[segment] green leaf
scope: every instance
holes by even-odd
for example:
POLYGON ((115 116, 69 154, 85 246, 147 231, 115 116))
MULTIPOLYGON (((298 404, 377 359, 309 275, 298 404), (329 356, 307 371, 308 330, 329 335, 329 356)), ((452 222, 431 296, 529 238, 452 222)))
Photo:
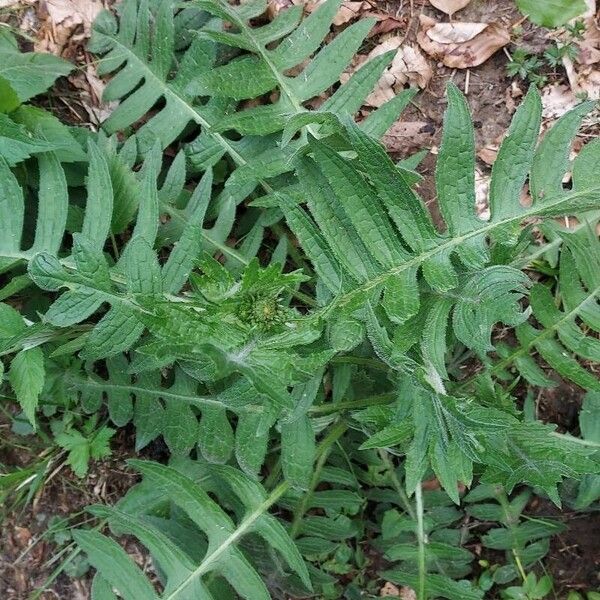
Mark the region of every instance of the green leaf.
POLYGON ((36 347, 23 350, 18 353, 12 361, 8 376, 9 381, 15 393, 19 403, 30 423, 35 427, 35 412, 38 405, 39 396, 44 385, 45 376, 44 357, 42 350, 36 347))
POLYGON ((87 157, 80 143, 80 138, 74 135, 77 130, 64 124, 55 116, 51 113, 38 107, 27 105, 22 105, 10 115, 15 122, 24 126, 33 139, 40 138, 39 145, 43 139, 46 145, 51 145, 60 162, 86 161, 87 157))
MULTIPOLYGON (((600 443, 600 394, 596 392, 588 392, 584 398, 579 417, 579 421, 582 437, 586 440, 593 442, 600 443)), ((574 504, 576 509, 581 510, 587 507, 600 498, 600 475, 594 474, 587 474, 583 478, 579 485, 577 496, 574 504)))
MULTIPOLYGON (((426 593, 427 597, 436 598, 445 598, 449 600, 482 600, 484 597, 484 592, 473 587, 472 583, 465 580, 457 581, 453 581, 448 577, 443 575, 428 573, 426 577, 426 593)), ((387 580, 399 584, 409 586, 415 590, 418 585, 418 575, 400 571, 401 570, 390 570, 382 572, 382 576, 387 580)))
POLYGON ((97 572, 93 579, 91 589, 91 594, 92 600, 117 600, 117 596, 112 592, 111 585, 97 572))
POLYGON ((223 95, 238 100, 242 100, 256 97, 268 92, 277 84, 277 80, 268 65, 256 57, 245 57, 201 74, 190 83, 187 88, 188 93, 199 96, 214 95, 223 95))
POLYGON ((24 213, 24 202, 22 190, 4 158, 0 157, 0 253, 15 253, 20 250, 24 213))
POLYGON ((292 85, 295 93, 300 100, 304 101, 313 98, 335 83, 339 78, 339 74, 347 67, 375 22, 373 18, 365 18, 348 27, 331 42, 318 52, 314 58, 304 70, 299 77, 295 78, 292 85))
POLYGON ((50 54, 30 52, 24 53, 20 52, 16 40, 7 28, 3 28, 0 34, 0 76, 9 82, 21 102, 24 102, 35 96, 44 92, 51 87, 57 78, 68 75, 74 67, 63 59, 50 54))
POLYGON ((110 231, 113 205, 113 191, 109 172, 105 157, 94 143, 90 141, 88 148, 90 158, 87 179, 87 190, 88 194, 85 215, 81 233, 98 249, 102 249, 110 231))
POLYGON ((497 159, 493 164, 490 185, 489 200, 492 220, 500 220, 511 214, 515 201, 519 199, 533 159, 539 133, 541 121, 542 106, 540 96, 536 86, 531 86, 524 100, 517 110, 499 150, 497 159))
POLYGON ((194 191, 188 203, 188 218, 180 239, 175 244, 162 270, 165 290, 171 293, 176 293, 181 290, 199 256, 202 246, 201 228, 209 204, 212 185, 212 172, 208 170, 194 191))
POLYGON ((281 424, 282 452, 281 456, 283 473, 287 481, 293 486, 302 489, 308 489, 313 469, 313 464, 315 456, 315 435, 309 418, 305 416, 293 422, 281 424))
MULTIPOLYGON (((190 557, 164 532, 147 520, 121 511, 117 509, 99 505, 95 505, 86 509, 96 517, 108 519, 114 529, 134 535, 143 543, 168 579, 168 583, 165 589, 166 595, 193 571, 194 564, 190 557)), ((210 598, 207 589, 201 581, 195 581, 192 587, 188 592, 192 597, 205 598, 210 598)))
POLYGON ((73 532, 73 538, 78 545, 86 554, 90 562, 107 581, 118 590, 125 600, 158 600, 158 596, 149 581, 123 549, 116 542, 96 531, 88 530, 78 530, 73 532))
POLYGON ((580 125, 583 118, 594 106, 594 102, 584 102, 561 117, 544 136, 536 152, 531 166, 530 179, 530 191, 534 202, 544 202, 564 192, 562 181, 569 166, 569 156, 573 139, 580 125))
POLYGON ((541 2, 534 0, 517 0, 517 5, 520 11, 529 18, 532 22, 545 27, 554 28, 564 24, 586 12, 586 5, 585 0, 545 0, 541 2))
POLYGON ((166 598, 172 599, 195 579, 216 568, 222 568, 226 563, 228 568, 221 572, 241 596, 250 600, 268 600, 270 596, 263 582, 247 560, 235 546, 238 537, 251 527, 267 508, 263 503, 260 509, 252 512, 238 533, 230 518, 226 515, 204 490, 187 477, 168 467, 144 461, 132 461, 132 464, 160 489, 168 493, 169 497, 206 533, 210 541, 210 546, 213 550, 208 552, 201 564, 174 590, 166 598))
MULTIPOLYGON (((482 224, 475 215, 475 186, 474 182, 475 162, 474 133, 468 105, 463 95, 452 83, 447 86, 448 107, 445 116, 443 133, 436 168, 436 186, 441 213, 448 227, 449 234, 453 237, 478 230, 482 224)), ((483 237, 471 237, 458 247, 457 252, 467 267, 480 268, 488 261, 483 237)))
POLYGON ((115 430, 107 427, 103 427, 88 437, 78 431, 73 429, 60 433, 55 436, 56 443, 61 447, 68 451, 67 462, 78 477, 84 477, 88 471, 90 459, 98 459, 106 457, 110 455, 109 439, 115 434, 115 430))
POLYGON ((126 263, 127 285, 130 292, 146 296, 157 296, 162 290, 162 279, 159 264, 155 253, 147 242, 143 237, 135 237, 129 242, 126 252, 126 263))
POLYGON ((198 424, 196 416, 189 405, 179 403, 175 400, 165 400, 164 420, 162 426, 163 436, 168 447, 171 453, 175 455, 186 455, 194 446, 198 440, 198 424))
POLYGON ((17 94, 8 81, 4 77, 0 76, 0 112, 9 113, 15 110, 21 103, 21 102, 17 94))
POLYGON ((38 160, 40 184, 37 221, 36 225, 35 240, 32 248, 33 252, 45 251, 51 254, 57 255, 62 243, 66 225, 69 200, 66 178, 63 170, 56 155, 48 153, 40 156, 38 160))
POLYGON ((5 303, 0 303, 0 339, 9 339, 18 334, 21 333, 27 329, 24 319, 15 308, 5 303))
POLYGON ((205 408, 200 421, 198 432, 198 444, 203 456, 210 462, 223 464, 228 461, 233 451, 234 445, 234 435, 225 410, 216 408, 205 408))
MULTIPOLYGON (((150 393, 140 390, 136 395, 133 419, 136 431, 136 452, 140 450, 157 437, 162 432, 165 416, 163 407, 159 400, 150 393)), ((158 387, 156 380, 159 374, 153 373, 140 375, 138 382, 141 386, 146 386, 152 389, 158 387)))
POLYGON ((266 456, 268 439, 269 437, 267 432, 261 432, 260 427, 264 415, 257 413, 248 412, 239 415, 235 435, 235 455, 238 463, 243 470, 248 474, 252 476, 256 476, 260 470, 266 456))

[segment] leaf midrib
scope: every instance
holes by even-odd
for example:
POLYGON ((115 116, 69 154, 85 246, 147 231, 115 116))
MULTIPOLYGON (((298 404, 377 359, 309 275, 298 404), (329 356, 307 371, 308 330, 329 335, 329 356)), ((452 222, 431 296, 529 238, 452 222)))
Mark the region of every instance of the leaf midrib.
POLYGON ((184 394, 172 392, 167 389, 150 388, 132 384, 115 384, 110 382, 100 382, 89 378, 85 380, 73 377, 67 377, 67 382, 77 389, 90 389, 115 392, 125 391, 137 395, 148 395, 165 400, 174 400, 179 401, 202 408, 208 406, 212 407, 225 408, 234 412, 252 412, 252 409, 241 407, 233 407, 226 403, 215 399, 202 396, 191 396, 184 394))
POLYGON ((207 573, 228 549, 236 544, 241 537, 251 530, 257 520, 265 514, 268 510, 282 495, 286 493, 290 486, 288 482, 282 482, 272 491, 268 497, 264 500, 250 513, 242 520, 237 528, 226 538, 208 555, 202 560, 201 564, 180 583, 169 595, 164 597, 163 600, 172 600, 178 596, 193 580, 207 573))
POLYGON ((470 239, 489 234, 497 229, 520 222, 531 217, 540 216, 550 208, 560 206, 582 196, 587 196, 594 193, 600 194, 600 186, 595 188, 577 192, 569 193, 562 195, 555 201, 546 201, 542 204, 532 206, 516 215, 494 222, 489 222, 481 227, 465 234, 451 238, 435 247, 414 257, 410 260, 392 268, 360 284, 351 291, 339 296, 323 309, 328 311, 335 307, 341 307, 351 302, 354 297, 367 292, 378 286, 383 284, 391 277, 412 268, 417 267, 437 254, 447 252, 461 245, 470 239))
POLYGON ((491 369, 492 373, 502 370, 512 363, 517 358, 525 354, 529 354, 530 351, 539 341, 557 334, 562 325, 576 318, 584 307, 593 300, 600 295, 600 285, 593 290, 575 307, 568 312, 563 314, 564 316, 550 326, 538 331, 539 332, 532 341, 525 345, 521 345, 518 349, 494 365, 491 369))
MULTIPOLYGON (((564 316, 551 326, 538 331, 538 333, 532 341, 524 345, 520 345, 518 349, 514 351, 508 356, 493 365, 490 369, 490 374, 496 374, 511 365, 515 360, 521 356, 529 354, 532 348, 534 348, 539 341, 552 337, 556 334, 561 325, 577 317, 579 313, 587 304, 600 295, 600 286, 598 286, 585 297, 580 303, 567 313, 563 313, 564 316)), ((473 376, 453 390, 455 394, 469 388, 474 382, 477 376, 473 376)))
MULTIPOLYGON (((234 148, 224 136, 212 130, 212 126, 196 109, 190 102, 173 90, 169 83, 156 75, 148 65, 129 48, 114 37, 99 32, 99 36, 108 40, 121 49, 129 58, 126 62, 133 61, 137 67, 143 70, 146 78, 151 78, 155 86, 162 91, 162 95, 181 106, 194 122, 203 127, 205 132, 213 138, 230 156, 238 166, 249 165, 248 161, 234 148)), ((299 112, 305 111, 297 102, 286 84, 282 79, 270 59, 261 52, 260 55, 273 72, 281 89, 292 103, 293 107, 299 112)), ((258 179, 259 184, 267 193, 271 193, 275 190, 262 179, 258 179)))
POLYGON ((135 62, 136 66, 144 72, 146 78, 150 78, 153 82, 156 88, 162 90, 162 95, 169 98, 182 107, 192 120, 203 127, 205 131, 227 151, 235 162, 239 165, 244 165, 248 164, 241 154, 231 145, 225 137, 218 133, 213 131, 209 122, 195 109, 193 105, 186 100, 172 89, 168 82, 163 80, 152 71, 146 62, 139 58, 130 48, 125 45, 118 39, 99 32, 100 37, 104 38, 120 48, 129 58, 126 62, 135 62))

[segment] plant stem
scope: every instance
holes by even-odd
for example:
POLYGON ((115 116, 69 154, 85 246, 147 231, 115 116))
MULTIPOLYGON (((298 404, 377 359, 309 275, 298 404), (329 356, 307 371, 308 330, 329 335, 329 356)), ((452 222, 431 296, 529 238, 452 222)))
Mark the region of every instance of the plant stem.
POLYGON ((237 528, 216 547, 205 556, 199 566, 187 575, 168 595, 164 596, 164 600, 172 600, 180 595, 181 592, 188 587, 193 580, 200 577, 204 574, 213 570, 218 562, 230 548, 234 546, 242 537, 250 531, 257 521, 280 497, 286 493, 289 488, 289 482, 283 481, 271 492, 267 498, 242 520, 237 528))
POLYGON ((325 415, 340 412, 347 410, 366 408, 371 406, 386 405, 393 403, 398 395, 394 393, 387 393, 360 399, 336 402, 312 407, 309 411, 309 414, 314 415, 325 415))
POLYGON ((527 577, 520 557, 520 549, 517 536, 516 536, 514 519, 511 510, 510 502, 506 493, 502 486, 497 486, 496 491, 496 497, 504 512, 506 525, 509 531, 513 541, 513 546, 511 550, 518 571, 524 583, 527 577))
POLYGON ((328 457, 333 445, 347 430, 347 426, 345 422, 339 420, 332 428, 321 442, 317 451, 317 460, 309 488, 304 495, 298 507, 295 512, 289 534, 293 540, 298 534, 303 517, 306 512, 315 489, 319 482, 322 469, 328 457))
POLYGON ((303 269, 309 276, 314 276, 311 268, 296 247, 289 238, 288 233, 280 223, 276 223, 270 226, 270 227, 274 234, 279 238, 286 238, 287 240, 288 253, 297 268, 303 269))
POLYGON ((281 473, 281 462, 278 458, 274 465, 269 474, 265 480, 264 485, 265 489, 270 490, 274 487, 275 483, 279 477, 281 473))
POLYGON ((398 495, 405 510, 414 521, 418 518, 403 487, 396 473, 396 471, 392 461, 389 456, 389 453, 384 449, 379 450, 379 454, 387 469, 394 488, 398 495))
POLYGON ((378 370, 386 372, 390 372, 391 370, 386 364, 378 360, 370 358, 359 357, 349 356, 336 356, 331 361, 332 363, 341 364, 349 364, 360 365, 372 368, 378 370))
POLYGON ((419 482, 415 490, 416 509, 417 529, 418 551, 418 579, 417 600, 426 600, 426 561, 425 546, 427 542, 424 527, 423 517, 424 512, 421 483, 419 482))

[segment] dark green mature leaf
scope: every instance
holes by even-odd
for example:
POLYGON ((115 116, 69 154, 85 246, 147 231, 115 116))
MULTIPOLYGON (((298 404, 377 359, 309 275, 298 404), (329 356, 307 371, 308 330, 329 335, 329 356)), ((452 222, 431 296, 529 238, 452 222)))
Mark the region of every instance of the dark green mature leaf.
POLYGON ((158 596, 147 578, 123 549, 114 541, 95 531, 78 530, 72 534, 77 543, 86 553, 91 563, 103 576, 109 583, 117 588, 125 600, 158 600, 158 596))
MULTIPOLYGON (((366 500, 402 505, 410 517, 414 510, 402 491, 421 491, 421 481, 433 473, 448 494, 426 492, 425 528, 425 569, 436 571, 426 585, 429 596, 481 597, 463 581, 471 557, 449 527, 458 520, 459 484, 470 484, 476 464, 486 481, 510 489, 523 482, 541 488, 557 503, 557 482, 597 472, 593 445, 556 434, 552 427, 522 420, 507 391, 478 381, 478 400, 448 391, 466 357, 487 360, 496 323, 516 328, 522 352, 497 348, 505 367, 513 363, 533 382, 549 380, 529 355, 533 348, 556 370, 593 389, 592 376, 577 359, 598 360, 598 251, 592 229, 563 234, 558 290, 535 283, 527 305, 529 278, 518 268, 531 238, 524 223, 598 208, 597 144, 587 145, 573 165, 572 189, 563 188, 571 140, 589 104, 564 117, 537 147, 541 103, 532 88, 517 113, 492 173, 489 221, 476 214, 474 182, 474 138, 468 104, 455 86, 448 89, 448 108, 436 172, 437 196, 446 229, 442 232, 413 188, 418 155, 396 165, 376 140, 412 97, 409 90, 356 125, 352 119, 392 58, 389 53, 364 64, 348 82, 330 91, 366 37, 372 21, 361 19, 324 43, 340 2, 328 0, 303 21, 301 8, 292 8, 263 26, 264 2, 124 0, 115 16, 103 14, 93 40, 104 74, 113 74, 105 98, 119 102, 104 127, 118 136, 88 135, 87 196, 68 187, 77 168, 62 169, 59 162, 84 160, 64 147, 69 133, 40 118, 40 135, 12 109, 4 140, 14 159, 36 154, 40 178, 24 189, 5 160, 0 195, 0 267, 16 272, 27 261, 30 280, 53 295, 43 323, 16 322, 10 309, 0 340, 4 354, 18 352, 8 376, 15 390, 20 356, 31 351, 41 356, 47 390, 36 380, 25 391, 31 416, 38 396, 77 399, 85 412, 97 412, 106 401, 109 418, 120 428, 133 420, 138 450, 161 434, 173 458, 170 466, 137 462, 145 480, 116 509, 94 508, 94 515, 108 520, 115 533, 133 533, 154 557, 162 598, 268 598, 273 592, 300 597, 310 593, 310 578, 297 548, 318 554, 324 571, 311 573, 316 586, 334 583, 324 569, 352 570, 348 540, 362 533, 366 500), (267 510, 275 503, 294 514, 290 534, 267 510), (260 188, 266 195, 249 207, 236 220, 236 206, 260 188), (535 201, 526 208, 519 201, 527 178, 535 201), (324 93, 328 97, 317 111, 306 111, 307 101, 324 93), (30 195, 37 206, 36 232, 29 231, 30 195), (161 151, 174 143, 184 145, 163 163, 161 151), (347 420, 338 412, 371 406, 347 420), (283 212, 296 237, 277 224, 283 212), (77 351, 86 364, 64 362, 77 351), (198 185, 188 169, 205 173, 198 185), (255 101, 269 93, 273 104, 255 101), (397 457, 385 461, 388 446, 397 457), (233 454, 242 470, 230 466, 233 454)), ((146 579, 101 534, 83 535, 82 545, 99 571, 94 592, 110 598, 148 591, 146 579)), ((396 528, 410 538, 382 542, 388 557, 404 561, 397 579, 414 586, 419 555, 414 546, 414 519, 406 517, 396 528)), ((108 427, 97 443, 74 428, 56 436, 81 474, 89 458, 108 452, 108 427)), ((539 539, 524 549, 523 560, 537 560, 545 551, 539 539)), ((499 514, 488 507, 477 514, 499 514)))
MULTIPOLYGON (((165 105, 137 130, 140 153, 145 154, 157 138, 166 146, 183 133, 195 132, 186 152, 195 169, 205 171, 227 154, 237 167, 227 182, 220 201, 238 203, 260 186, 268 193, 280 184, 276 178, 293 170, 291 158, 305 142, 295 142, 286 149, 279 148, 274 133, 281 131, 291 116, 305 113, 304 103, 336 83, 365 38, 374 21, 366 18, 349 27, 320 49, 340 4, 340 0, 328 0, 301 21, 302 11, 295 7, 283 12, 270 24, 259 26, 249 24, 249 15, 264 12, 266 3, 249 12, 242 6, 237 7, 221 0, 198 0, 187 10, 196 11, 195 27, 200 29, 190 43, 177 44, 181 32, 170 1, 147 3, 136 0, 125 0, 118 23, 111 14, 103 14, 96 22, 91 43, 92 50, 102 55, 99 64, 101 74, 115 73, 105 92, 105 99, 122 101, 103 126, 111 133, 133 125, 163 99, 165 105), (236 101, 253 98, 275 90, 280 93, 275 104, 236 108, 236 101), (216 64, 218 43, 249 52, 222 64, 216 64), (299 75, 292 77, 288 72, 316 53, 299 75), (183 52, 177 72, 172 73, 169 68, 178 50, 183 52), (230 129, 248 137, 240 139, 227 134, 230 129)), ((388 53, 366 64, 323 105, 322 110, 352 115, 359 109, 392 58, 388 53)), ((403 94, 404 102, 389 102, 386 114, 372 116, 371 131, 381 136, 407 104, 408 94, 403 94)))
POLYGON ((0 76, 9 82, 21 102, 25 102, 35 96, 44 92, 51 87, 57 78, 68 75, 72 71, 73 67, 70 63, 54 55, 34 52, 24 53, 20 52, 15 38, 7 27, 3 27, 0 31, 0 76))
MULTIPOLYGON (((426 593, 428 598, 445 598, 449 600, 482 600, 484 597, 484 592, 473 587, 472 583, 465 580, 459 581, 452 581, 449 577, 441 575, 428 573, 426 579, 426 593)), ((418 575, 396 570, 389 570, 382 573, 384 578, 395 583, 409 586, 414 589, 418 586, 418 575)))
POLYGON ((282 424, 282 468, 285 478, 292 486, 304 489, 308 488, 313 470, 313 465, 315 454, 315 435, 309 418, 305 416, 293 422, 282 424))
MULTIPOLYGON (((215 467, 213 473, 234 492, 246 509, 246 513, 237 526, 198 483, 172 468, 146 461, 131 461, 142 473, 145 482, 152 484, 153 494, 167 495, 209 539, 208 551, 198 565, 182 550, 175 545, 160 531, 141 518, 103 507, 92 507, 91 511, 99 516, 104 516, 119 530, 134 534, 150 551, 165 573, 167 581, 164 592, 161 596, 162 600, 193 597, 209 600, 215 598, 202 580, 212 573, 224 577, 241 597, 253 600, 270 596, 263 582, 249 560, 237 546, 243 536, 256 533, 278 550, 289 565, 310 588, 307 570, 299 554, 281 524, 268 514, 268 509, 277 499, 283 490, 267 495, 260 485, 230 467, 215 467)), ((109 564, 103 557, 116 558, 115 543, 100 534, 78 531, 75 538, 88 555, 92 563, 107 580, 111 582, 127 599, 132 579, 138 586, 141 594, 150 583, 139 581, 138 571, 132 571, 130 559, 109 564)))
POLYGON ((35 426, 35 414, 40 394, 43 388, 45 375, 44 362, 44 356, 41 348, 29 348, 19 352, 12 361, 10 370, 8 374, 10 383, 15 392, 18 401, 30 423, 35 426))
POLYGON ((554 384, 540 370, 530 356, 534 348, 544 361, 560 375, 586 389, 600 390, 600 380, 580 364, 576 357, 596 362, 600 359, 600 343, 593 333, 600 331, 600 306, 599 302, 600 286, 600 243, 588 225, 573 233, 565 232, 561 234, 565 241, 560 256, 557 299, 544 284, 535 284, 531 291, 531 309, 539 324, 539 329, 526 322, 516 327, 516 334, 521 346, 509 351, 504 347, 502 360, 492 367, 492 373, 502 375, 507 366, 512 365, 530 384, 546 386, 554 384))
MULTIPOLYGON (((597 392, 589 392, 584 398, 580 414, 579 420, 582 437, 586 440, 593 443, 600 443, 600 394, 597 392)), ((575 508, 580 510, 585 508, 600 498, 600 475, 596 474, 585 474, 579 485, 577 496, 575 500, 575 508)))
MULTIPOLYGON (((292 198, 280 200, 280 205, 291 227, 333 296, 329 309, 353 312, 371 296, 383 293, 383 304, 390 319, 397 327, 394 339, 400 353, 419 342, 418 329, 425 331, 420 345, 424 356, 436 374, 444 376, 443 343, 445 322, 452 316, 453 332, 461 342, 483 355, 493 348, 488 340, 495 322, 516 326, 528 316, 520 310, 518 301, 526 293, 527 277, 511 267, 492 266, 485 269, 483 278, 478 272, 489 262, 489 238, 511 245, 523 220, 531 216, 551 217, 561 213, 578 213, 597 204, 600 190, 589 180, 582 188, 571 191, 555 190, 553 181, 567 169, 562 162, 550 170, 542 166, 556 151, 551 143, 545 141, 534 154, 541 108, 539 94, 532 89, 515 117, 515 123, 500 152, 501 159, 495 166, 490 221, 483 221, 475 214, 474 177, 474 148, 471 121, 466 103, 457 89, 449 85, 447 112, 436 177, 439 200, 448 231, 442 236, 433 227, 429 214, 381 147, 350 122, 344 119, 338 127, 348 138, 357 154, 357 161, 345 160, 322 142, 311 142, 314 160, 303 158, 297 167, 314 223, 292 198), (522 186, 531 167, 538 189, 545 186, 549 189, 529 208, 522 207, 519 200, 522 186), (430 300, 426 290, 417 285, 419 268, 434 293, 430 300), (340 289, 338 272, 345 281, 345 291, 340 289), (454 254, 463 262, 462 268, 451 258, 454 254), (435 333, 424 324, 436 322, 435 333), (419 296, 428 301, 419 306, 419 296)), ((573 126, 566 127, 566 116, 546 137, 571 139, 574 133, 573 126)), ((572 117, 576 124, 590 105, 575 109, 572 117)), ((337 118, 331 114, 327 121, 335 126, 337 118)))

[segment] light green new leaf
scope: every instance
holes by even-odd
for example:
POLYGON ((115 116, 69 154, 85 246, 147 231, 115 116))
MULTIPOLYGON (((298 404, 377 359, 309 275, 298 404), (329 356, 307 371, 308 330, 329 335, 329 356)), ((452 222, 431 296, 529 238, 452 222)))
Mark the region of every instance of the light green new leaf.
POLYGON ((581 15, 586 11, 586 4, 585 0, 515 0, 519 10, 533 22, 542 26, 552 28, 560 26, 581 15))

